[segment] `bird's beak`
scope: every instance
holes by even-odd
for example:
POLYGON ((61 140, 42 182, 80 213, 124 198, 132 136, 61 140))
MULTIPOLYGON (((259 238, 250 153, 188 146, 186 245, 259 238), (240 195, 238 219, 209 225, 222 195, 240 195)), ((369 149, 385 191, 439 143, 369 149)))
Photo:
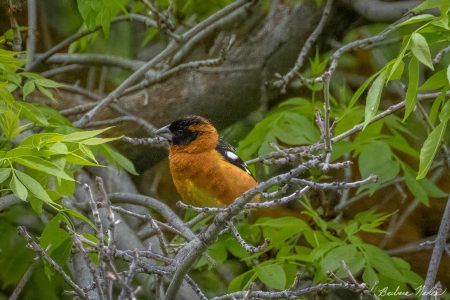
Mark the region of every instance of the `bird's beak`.
POLYGON ((158 129, 154 132, 155 134, 165 138, 170 142, 172 139, 172 133, 169 128, 170 125, 167 125, 158 129))

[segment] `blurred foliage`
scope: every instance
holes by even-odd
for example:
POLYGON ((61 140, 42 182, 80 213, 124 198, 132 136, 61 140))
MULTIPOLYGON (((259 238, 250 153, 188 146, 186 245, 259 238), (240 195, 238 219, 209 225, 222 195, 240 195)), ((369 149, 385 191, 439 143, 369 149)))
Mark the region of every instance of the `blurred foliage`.
POLYGON ((311 279, 314 283, 329 282, 333 280, 329 275, 330 272, 343 279, 347 276, 342 267, 342 260, 344 260, 353 274, 363 273, 363 280, 372 288, 379 283, 387 283, 391 287, 400 286, 402 290, 413 290, 422 283, 422 278, 412 271, 408 263, 402 259, 388 256, 384 251, 377 247, 363 242, 359 236, 359 232, 383 232, 378 228, 390 215, 382 213, 376 213, 368 211, 357 214, 353 219, 346 223, 323 220, 311 205, 306 198, 302 202, 305 208, 304 214, 313 220, 313 224, 309 225, 304 221, 296 217, 270 218, 261 218, 253 224, 240 224, 239 230, 243 237, 251 243, 258 243, 267 238, 270 242, 269 248, 264 249, 264 253, 250 254, 241 246, 231 234, 222 235, 217 242, 209 248, 209 254, 220 264, 232 257, 238 258, 249 266, 249 270, 233 279, 229 285, 229 292, 238 291, 248 288, 249 284, 256 280, 275 290, 283 290, 291 286, 300 271, 303 275, 303 279, 311 279))

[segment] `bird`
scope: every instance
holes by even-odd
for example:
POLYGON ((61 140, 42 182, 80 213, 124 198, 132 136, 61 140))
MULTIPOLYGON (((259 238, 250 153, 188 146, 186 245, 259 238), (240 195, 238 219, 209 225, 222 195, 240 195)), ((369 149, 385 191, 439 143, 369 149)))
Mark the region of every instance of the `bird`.
MULTIPOLYGON (((206 118, 195 115, 189 115, 176 120, 169 124, 155 131, 156 134, 165 138, 169 141, 169 163, 170 171, 175 187, 184 203, 199 207, 226 207, 245 192, 255 187, 257 182, 242 159, 237 154, 233 147, 221 139, 215 126, 206 118)), ((256 197, 253 201, 257 201, 256 197)))

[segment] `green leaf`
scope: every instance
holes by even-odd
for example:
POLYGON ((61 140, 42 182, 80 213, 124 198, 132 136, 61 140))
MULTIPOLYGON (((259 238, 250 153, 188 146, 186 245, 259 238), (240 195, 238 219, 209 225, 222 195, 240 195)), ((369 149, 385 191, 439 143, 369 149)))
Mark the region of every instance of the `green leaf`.
POLYGON ((283 268, 277 264, 270 264, 268 265, 257 265, 255 268, 258 278, 267 286, 274 289, 283 290, 286 285, 286 275, 283 268))
POLYGON ((448 90, 448 87, 442 90, 438 96, 434 101, 429 113, 430 122, 434 125, 436 122, 439 110, 446 97, 446 94, 448 90))
POLYGON ((240 275, 235 277, 230 283, 228 289, 229 292, 234 292, 243 290, 247 289, 250 283, 254 281, 257 277, 257 276, 254 270, 250 270, 250 271, 244 273, 240 275))
POLYGON ((440 113, 439 114, 439 120, 442 122, 444 122, 450 119, 450 100, 443 105, 443 106, 440 113))
POLYGON ((18 163, 28 167, 45 173, 56 177, 71 181, 74 181, 74 178, 66 174, 63 169, 62 169, 53 163, 49 161, 36 156, 25 156, 21 157, 17 157, 13 160, 18 163))
POLYGON ((422 63, 427 66, 431 69, 434 70, 434 69, 430 52, 426 39, 419 33, 416 32, 412 34, 411 39, 412 37, 412 42, 411 49, 415 57, 422 63))
POLYGON ((407 20, 397 25, 397 27, 399 27, 403 26, 417 23, 426 21, 431 20, 435 18, 436 17, 430 14, 422 14, 410 18, 407 20))
POLYGON ((55 101, 53 94, 46 88, 42 86, 37 86, 38 90, 44 95, 48 98, 53 101, 55 101))
POLYGON ((97 229, 90 219, 84 216, 84 215, 77 211, 69 208, 64 208, 64 209, 60 211, 63 212, 73 216, 82 220, 85 222, 95 230, 97 229))
POLYGON ((447 68, 447 77, 449 84, 450 82, 450 63, 447 68))
POLYGON ((369 188, 373 191, 382 183, 394 178, 400 170, 399 163, 393 159, 393 154, 388 144, 383 141, 374 141, 362 147, 358 160, 359 169, 362 177, 364 178, 374 174, 378 177, 378 181, 364 186, 363 188, 369 188))
POLYGON ((34 91, 36 87, 35 86, 34 81, 29 80, 24 84, 23 89, 23 99, 26 99, 27 96, 34 91))
POLYGON ((340 269, 342 265, 341 260, 348 260, 357 254, 357 247, 352 244, 348 244, 350 245, 345 245, 337 247, 328 252, 322 260, 321 265, 322 269, 326 272, 334 272, 339 269, 340 269))
POLYGON ((364 82, 353 95, 349 103, 348 108, 352 108, 357 101, 361 96, 375 77, 376 76, 381 72, 379 71, 371 76, 365 81, 364 82))
POLYGON ((135 175, 139 175, 136 170, 133 164, 129 159, 113 149, 107 145, 101 145, 100 148, 101 153, 107 158, 109 162, 121 168, 122 168, 131 174, 135 175))
POLYGON ((446 76, 446 70, 444 69, 438 71, 430 77, 424 82, 420 88, 420 90, 436 90, 448 85, 448 80, 446 76))
POLYGON ((426 192, 429 197, 439 198, 443 198, 448 196, 448 193, 446 193, 439 188, 435 183, 430 180, 429 180, 426 178, 423 179, 419 181, 422 186, 426 192))
POLYGON ((2 183, 7 179, 8 179, 11 173, 11 169, 7 168, 0 168, 0 183, 2 183))
POLYGON ((41 185, 40 183, 30 176, 18 170, 15 170, 14 173, 25 187, 34 195, 39 199, 54 206, 56 203, 53 202, 45 190, 41 185))
POLYGON ((86 0, 77 0, 78 5, 78 9, 88 29, 93 30, 96 26, 101 25, 104 33, 107 37, 109 32, 111 19, 117 15, 120 10, 127 14, 126 8, 124 6, 127 1, 125 0, 117 0, 113 1, 107 0, 98 0, 94 1, 86 0))
POLYGON ((408 85, 406 96, 405 114, 403 120, 404 121, 407 119, 410 114, 414 109, 416 104, 418 86, 419 82, 419 64, 418 60, 414 57, 412 57, 409 64, 408 85))
POLYGON ((406 280, 397 268, 396 268, 394 263, 391 257, 378 247, 368 244, 363 244, 362 246, 366 254, 369 264, 376 270, 380 273, 389 278, 395 280, 403 282, 406 280))
POLYGON ((66 158, 68 163, 71 163, 76 165, 95 166, 102 166, 98 164, 98 163, 90 161, 77 154, 73 153, 71 153, 66 156, 66 158))
POLYGON ((389 62, 386 69, 386 73, 390 74, 389 81, 396 80, 400 80, 404 70, 405 65, 403 61, 404 60, 395 61, 397 60, 389 62))
POLYGON ((226 249, 226 245, 224 244, 224 240, 220 240, 220 241, 213 244, 208 248, 208 253, 217 263, 218 264, 222 264, 226 261, 228 257, 228 253, 226 249))
POLYGON ((425 190, 422 186, 416 179, 411 169, 410 171, 409 168, 404 168, 405 176, 405 182, 408 188, 415 197, 418 200, 426 205, 428 205, 429 201, 428 196, 425 190))
POLYGON ((112 128, 113 127, 107 127, 109 128, 97 129, 99 130, 84 131, 80 131, 72 133, 65 135, 62 141, 67 142, 79 142, 96 136, 112 128))
POLYGON ((444 135, 448 120, 442 122, 436 127, 433 130, 428 136, 423 145, 420 152, 420 161, 418 174, 416 179, 421 179, 425 177, 429 169, 438 150, 444 135))
POLYGON ((372 288, 376 286, 379 282, 378 276, 377 275, 373 268, 369 265, 367 265, 367 266, 364 270, 363 275, 362 277, 364 282, 370 287, 372 288))
POLYGON ((428 0, 424 1, 419 5, 414 8, 413 11, 416 12, 432 8, 434 8, 438 7, 442 5, 448 4, 448 0, 428 0))
POLYGON ((367 97, 366 105, 365 109, 365 113, 364 128, 368 125, 376 114, 377 113, 383 88, 385 83, 386 73, 382 72, 374 81, 368 92, 367 97))
POLYGON ((28 198, 28 202, 29 202, 31 207, 35 213, 39 215, 42 214, 43 210, 43 206, 44 202, 31 194, 28 198))
POLYGON ((26 201, 28 194, 28 192, 25 186, 20 182, 15 173, 18 171, 16 170, 13 174, 12 178, 10 182, 10 187, 13 192, 15 196, 22 200, 26 201))
POLYGON ((59 83, 49 79, 45 78, 40 78, 35 80, 36 85, 45 87, 50 88, 55 88, 62 87, 63 85, 59 83))
POLYGON ((120 137, 108 138, 99 138, 93 137, 95 138, 90 138, 85 140, 79 143, 81 143, 85 145, 98 145, 106 143, 120 139, 120 137))
POLYGON ((50 254, 60 245, 67 239, 71 237, 69 233, 60 226, 60 223, 63 222, 68 225, 70 224, 65 216, 59 213, 58 213, 48 222, 43 231, 40 239, 40 243, 43 248, 48 250, 50 254))

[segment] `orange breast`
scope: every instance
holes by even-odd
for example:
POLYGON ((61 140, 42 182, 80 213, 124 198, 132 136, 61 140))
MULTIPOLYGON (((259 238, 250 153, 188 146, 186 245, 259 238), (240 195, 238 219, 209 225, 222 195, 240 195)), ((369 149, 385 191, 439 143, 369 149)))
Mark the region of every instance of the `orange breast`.
POLYGON ((178 191, 184 202, 197 206, 204 207, 208 206, 217 207, 225 206, 231 203, 246 191, 252 188, 257 184, 254 178, 238 167, 226 162, 222 156, 214 150, 200 153, 169 152, 170 164, 170 168, 174 183, 178 191))

